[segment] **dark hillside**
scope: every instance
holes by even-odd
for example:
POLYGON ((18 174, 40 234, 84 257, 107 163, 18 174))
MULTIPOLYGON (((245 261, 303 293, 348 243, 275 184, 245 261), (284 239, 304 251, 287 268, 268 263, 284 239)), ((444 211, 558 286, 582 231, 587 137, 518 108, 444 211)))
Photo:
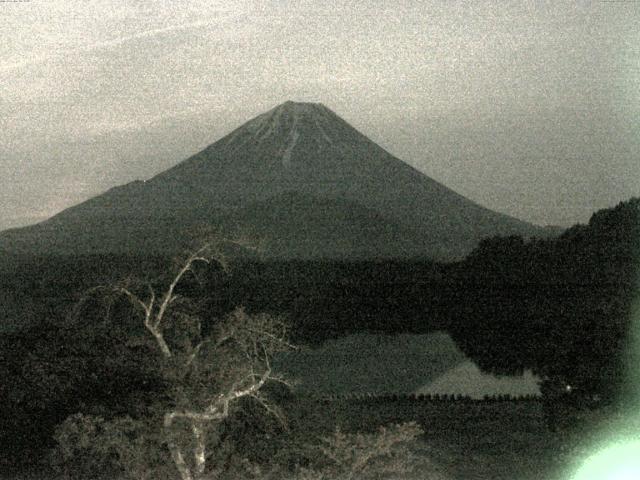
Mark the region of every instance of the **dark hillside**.
POLYGON ((497 238, 483 241, 468 258, 456 265, 453 277, 464 285, 465 301, 452 302, 451 330, 464 352, 489 371, 506 373, 529 368, 546 377, 560 377, 577 386, 611 396, 625 388, 627 362, 636 361, 628 357, 634 330, 633 303, 638 297, 640 262, 640 199, 632 199, 613 208, 600 211, 593 215, 588 225, 578 225, 568 230, 557 239, 526 242, 517 237, 497 238))

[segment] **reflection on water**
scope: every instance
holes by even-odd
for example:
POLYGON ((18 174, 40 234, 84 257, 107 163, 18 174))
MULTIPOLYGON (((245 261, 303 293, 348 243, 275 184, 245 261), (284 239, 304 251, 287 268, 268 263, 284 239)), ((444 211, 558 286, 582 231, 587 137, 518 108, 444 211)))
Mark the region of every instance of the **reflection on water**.
POLYGON ((538 379, 529 372, 517 377, 499 377, 484 373, 461 352, 447 333, 436 332, 431 334, 417 335, 402 334, 396 335, 356 334, 329 341, 317 348, 292 352, 280 357, 277 362, 277 368, 288 377, 298 379, 297 390, 309 394, 367 394, 410 393, 467 395, 473 398, 481 398, 486 395, 539 395, 538 379))
POLYGON ((539 378, 526 370, 523 375, 515 376, 497 376, 482 372, 476 364, 471 361, 467 361, 450 370, 430 383, 417 390, 417 393, 436 395, 449 394, 468 396, 479 400, 486 395, 504 395, 519 396, 540 395, 539 378))

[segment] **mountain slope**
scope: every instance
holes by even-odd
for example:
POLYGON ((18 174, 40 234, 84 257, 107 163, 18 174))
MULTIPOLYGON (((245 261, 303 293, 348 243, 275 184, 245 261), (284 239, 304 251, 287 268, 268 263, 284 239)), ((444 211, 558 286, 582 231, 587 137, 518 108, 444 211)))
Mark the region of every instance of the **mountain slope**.
POLYGON ((437 246, 427 245, 425 237, 418 232, 385 217, 378 212, 346 199, 321 197, 295 192, 287 192, 237 210, 224 217, 221 222, 225 231, 248 234, 252 238, 264 239, 263 245, 270 258, 287 259, 329 258, 336 260, 354 260, 402 258, 417 258, 423 256, 425 251, 434 251, 437 246))
MULTIPOLYGON (((284 205, 271 199, 294 192, 300 195, 289 200, 305 203, 315 198, 319 203, 345 212, 333 216, 346 219, 355 212, 375 212, 379 217, 369 221, 393 224, 398 236, 403 231, 407 241, 417 242, 422 254, 442 259, 458 258, 471 250, 481 238, 499 234, 543 235, 542 229, 502 214, 491 211, 465 198, 426 176, 394 157, 352 127, 330 110, 319 104, 286 102, 248 122, 202 151, 146 182, 135 182, 116 188, 69 209, 34 227, 6 232, 0 236, 0 248, 11 250, 60 249, 69 253, 121 249, 128 251, 171 249, 179 230, 198 223, 216 223, 237 213, 246 220, 252 216, 248 210, 281 209, 284 205)), ((369 251, 375 256, 376 250, 353 242, 367 242, 367 235, 351 235, 337 228, 333 239, 354 238, 326 254, 347 257, 356 250, 369 251)), ((281 238, 289 228, 272 230, 270 234, 281 238)), ((395 256, 406 257, 409 252, 400 247, 395 256)), ((318 230, 312 225, 308 225, 309 235, 318 230)), ((283 217, 281 224, 284 228, 288 221, 283 217)), ((251 230, 253 226, 245 221, 245 227, 251 230)))

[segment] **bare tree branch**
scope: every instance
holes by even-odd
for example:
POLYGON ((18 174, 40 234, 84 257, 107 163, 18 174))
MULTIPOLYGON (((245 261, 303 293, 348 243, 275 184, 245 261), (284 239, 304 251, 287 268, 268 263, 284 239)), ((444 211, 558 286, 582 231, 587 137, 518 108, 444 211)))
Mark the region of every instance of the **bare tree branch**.
POLYGON ((262 396, 256 393, 249 395, 254 399, 270 414, 277 419, 280 424, 284 427, 286 427, 287 423, 285 418, 281 411, 280 411, 272 405, 262 396))
POLYGON ((165 292, 157 314, 154 321, 154 327, 157 331, 160 327, 167 308, 170 303, 175 300, 174 291, 176 287, 182 278, 192 267, 194 263, 200 261, 209 264, 210 260, 202 255, 209 249, 210 245, 206 244, 190 256, 174 278, 165 292))
POLYGON ((230 415, 231 406, 244 397, 253 398, 269 413, 285 424, 284 415, 260 394, 260 390, 270 381, 290 385, 283 377, 272 372, 271 355, 295 347, 287 341, 288 329, 284 321, 267 315, 249 315, 241 308, 236 309, 217 324, 214 333, 203 338, 201 322, 195 313, 196 304, 176 293, 178 286, 188 272, 195 274, 194 267, 198 262, 209 264, 215 260, 225 271, 229 266, 222 247, 223 242, 251 249, 251 242, 245 239, 208 242, 189 255, 180 265, 176 273, 163 291, 157 291, 147 283, 148 297, 138 294, 139 290, 130 286, 130 281, 111 287, 97 287, 91 291, 106 291, 125 297, 134 308, 143 311, 145 329, 153 336, 164 358, 171 359, 166 370, 162 367, 170 384, 170 405, 165 412, 163 422, 169 451, 182 480, 201 480, 206 474, 206 425, 210 422, 220 422, 230 415), (183 431, 188 424, 191 440, 185 442, 174 435, 183 431), (167 328, 167 317, 171 311, 172 328, 167 328), (170 338, 171 349, 165 338, 165 330, 170 338), (219 389, 217 395, 211 391, 212 387, 219 389))

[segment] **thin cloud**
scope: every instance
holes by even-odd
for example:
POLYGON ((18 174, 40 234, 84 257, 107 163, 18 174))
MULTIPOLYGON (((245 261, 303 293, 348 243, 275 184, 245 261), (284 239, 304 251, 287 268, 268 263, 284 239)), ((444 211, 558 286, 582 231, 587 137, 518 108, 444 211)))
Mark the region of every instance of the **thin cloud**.
POLYGON ((134 40, 156 36, 171 32, 208 26, 213 23, 210 21, 199 21, 178 25, 174 25, 156 29, 149 30, 120 38, 94 44, 83 48, 83 51, 90 51, 92 50, 119 46, 134 40))
POLYGON ((32 65, 44 63, 52 59, 62 56, 68 56, 74 54, 91 52, 92 51, 117 47, 130 42, 162 35, 173 32, 192 29, 209 26, 213 24, 211 21, 198 21, 188 23, 153 29, 118 38, 79 47, 73 48, 51 55, 43 56, 17 62, 10 64, 0 65, 0 71, 8 71, 18 69, 32 65))

